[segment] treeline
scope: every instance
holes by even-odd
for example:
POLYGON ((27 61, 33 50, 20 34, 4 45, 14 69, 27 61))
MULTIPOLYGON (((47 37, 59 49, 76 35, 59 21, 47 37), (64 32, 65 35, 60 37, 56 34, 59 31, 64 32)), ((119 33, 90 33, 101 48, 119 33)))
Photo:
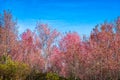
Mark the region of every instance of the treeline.
POLYGON ((4 11, 4 12, 0 14, 0 80, 119 80, 120 78, 120 18, 118 18, 115 22, 111 23, 104 23, 100 25, 97 25, 92 31, 88 39, 84 36, 82 39, 76 32, 69 32, 65 34, 61 34, 56 30, 50 29, 48 25, 44 24, 41 24, 37 23, 35 30, 31 31, 32 30, 28 29, 20 35, 18 35, 18 29, 16 20, 12 18, 10 11, 4 11))

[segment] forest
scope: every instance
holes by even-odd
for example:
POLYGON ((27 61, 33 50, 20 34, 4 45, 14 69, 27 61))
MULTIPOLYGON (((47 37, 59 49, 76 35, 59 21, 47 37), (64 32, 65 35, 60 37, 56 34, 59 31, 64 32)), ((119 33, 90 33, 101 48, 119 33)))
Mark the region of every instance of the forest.
POLYGON ((60 33, 56 29, 52 29, 46 24, 37 23, 34 30, 26 29, 23 33, 19 34, 18 30, 17 21, 13 17, 10 11, 3 11, 0 15, 0 80, 120 80, 120 20, 119 16, 114 22, 108 23, 110 22, 105 22, 101 24, 96 25, 92 31, 91 29, 91 33, 89 37, 84 36, 80 36, 77 32, 68 32, 64 34, 60 33))

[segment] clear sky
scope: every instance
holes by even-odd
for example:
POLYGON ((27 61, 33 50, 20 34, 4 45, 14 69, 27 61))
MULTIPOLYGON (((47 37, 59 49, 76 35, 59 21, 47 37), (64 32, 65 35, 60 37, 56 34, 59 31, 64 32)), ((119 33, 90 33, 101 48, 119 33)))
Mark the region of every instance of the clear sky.
POLYGON ((0 0, 0 12, 1 12, 8 9, 12 11, 13 17, 18 19, 19 31, 22 32, 27 28, 29 28, 32 30, 35 28, 37 20, 38 21, 40 21, 42 23, 47 23, 50 27, 54 29, 55 27, 58 31, 62 32, 75 31, 79 33, 81 35, 86 34, 84 35, 89 35, 91 31, 96 24, 100 24, 107 20, 108 21, 110 22, 115 20, 119 15, 120 17, 120 0, 0 0))

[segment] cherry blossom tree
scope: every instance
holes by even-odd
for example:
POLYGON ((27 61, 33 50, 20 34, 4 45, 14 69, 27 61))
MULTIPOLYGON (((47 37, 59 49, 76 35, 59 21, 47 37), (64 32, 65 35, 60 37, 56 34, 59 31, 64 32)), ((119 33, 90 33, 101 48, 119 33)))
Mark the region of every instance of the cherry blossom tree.
POLYGON ((21 40, 19 42, 19 47, 18 45, 19 50, 18 53, 16 53, 12 54, 13 58, 13 59, 18 61, 23 62, 29 65, 33 68, 40 69, 42 71, 44 67, 44 62, 43 58, 41 54, 41 49, 39 48, 40 42, 38 42, 38 37, 35 33, 28 29, 26 31, 22 33, 21 38, 21 40))
POLYGON ((16 52, 17 48, 17 41, 18 37, 17 32, 17 25, 15 20, 13 19, 10 11, 4 11, 3 14, 0 15, 0 54, 5 55, 11 54, 15 49, 16 52))
POLYGON ((78 79, 76 78, 82 77, 82 75, 84 72, 84 61, 85 63, 84 59, 83 48, 82 47, 83 45, 81 40, 78 34, 74 32, 72 33, 67 33, 60 41, 59 46, 60 44, 60 49, 62 53, 64 56, 63 55, 64 59, 64 63, 63 61, 65 67, 67 68, 65 68, 66 74, 68 77, 72 77, 74 79, 78 79))
POLYGON ((37 33, 39 37, 39 40, 41 44, 40 46, 41 48, 41 53, 44 58, 45 64, 45 70, 44 68, 45 72, 48 71, 48 67, 50 67, 50 62, 49 64, 50 60, 49 59, 52 53, 52 49, 56 42, 57 38, 59 34, 60 33, 55 30, 51 30, 48 26, 49 25, 43 24, 39 24, 38 22, 36 29, 37 29, 37 33))

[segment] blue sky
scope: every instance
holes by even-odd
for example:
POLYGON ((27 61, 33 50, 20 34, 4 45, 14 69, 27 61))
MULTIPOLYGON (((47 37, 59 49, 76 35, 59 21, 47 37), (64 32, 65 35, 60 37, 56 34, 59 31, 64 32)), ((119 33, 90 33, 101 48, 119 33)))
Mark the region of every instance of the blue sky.
POLYGON ((61 32, 75 31, 79 33, 81 36, 84 35, 89 35, 92 30, 95 26, 95 25, 100 24, 107 20, 108 21, 110 22, 115 20, 119 15, 120 17, 120 0, 0 0, 0 12, 1 12, 8 9, 12 11, 13 17, 18 19, 18 21, 19 31, 22 32, 26 29, 29 28, 32 30, 34 30, 37 21, 40 21, 41 23, 45 23, 49 25, 51 28, 56 29, 61 32))

